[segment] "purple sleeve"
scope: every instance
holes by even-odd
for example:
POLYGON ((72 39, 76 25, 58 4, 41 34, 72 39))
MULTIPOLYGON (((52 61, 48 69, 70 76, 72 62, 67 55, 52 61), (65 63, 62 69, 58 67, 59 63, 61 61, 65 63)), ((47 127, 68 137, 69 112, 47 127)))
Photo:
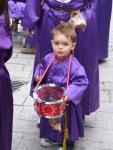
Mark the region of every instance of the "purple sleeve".
POLYGON ((44 67, 42 63, 41 63, 37 65, 34 75, 34 79, 35 78, 38 76, 42 76, 44 71, 44 67))
POLYGON ((38 64, 35 71, 34 78, 38 76, 38 75, 41 76, 42 76, 49 63, 53 57, 54 56, 53 53, 51 53, 47 54, 42 60, 41 63, 38 64))
POLYGON ((92 17, 95 13, 96 10, 97 0, 88 0, 86 4, 86 9, 82 11, 81 12, 81 13, 85 19, 87 23, 87 20, 92 19, 92 17))
POLYGON ((24 12, 24 16, 22 22, 23 27, 30 29, 34 29, 36 26, 40 18, 41 14, 41 0, 27 0, 26 3, 25 11, 24 12))
POLYGON ((2 54, 4 58, 5 63, 11 56, 12 54, 12 41, 10 29, 9 25, 4 16, 5 15, 0 15, 0 55, 2 52, 2 54))
POLYGON ((73 67, 75 68, 71 71, 70 80, 71 83, 65 91, 64 94, 69 97, 70 100, 76 105, 80 103, 85 90, 87 88, 88 84, 88 80, 84 70, 82 66, 78 63, 76 64, 72 64, 72 69, 73 67))

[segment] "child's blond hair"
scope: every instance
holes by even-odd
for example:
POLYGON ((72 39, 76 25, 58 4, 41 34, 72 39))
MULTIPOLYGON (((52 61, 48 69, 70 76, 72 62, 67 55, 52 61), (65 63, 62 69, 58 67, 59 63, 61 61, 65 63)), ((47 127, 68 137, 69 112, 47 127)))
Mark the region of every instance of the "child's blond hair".
POLYGON ((57 32, 64 34, 68 39, 69 37, 74 44, 76 41, 76 34, 74 26, 70 23, 66 22, 68 23, 66 23, 62 21, 52 30, 52 38, 54 38, 55 34, 59 33, 57 32))

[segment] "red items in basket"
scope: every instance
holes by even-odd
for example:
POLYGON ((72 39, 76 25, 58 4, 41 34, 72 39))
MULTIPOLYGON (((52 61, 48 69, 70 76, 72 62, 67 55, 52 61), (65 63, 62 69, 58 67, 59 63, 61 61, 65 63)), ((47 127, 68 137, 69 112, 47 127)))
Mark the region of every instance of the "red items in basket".
POLYGON ((36 101, 35 103, 36 105, 36 109, 37 113, 38 113, 42 116, 46 118, 56 118, 62 116, 65 110, 66 104, 63 99, 62 96, 63 98, 64 89, 59 86, 54 85, 56 84, 46 84, 39 86, 37 90, 34 93, 34 97, 36 101))

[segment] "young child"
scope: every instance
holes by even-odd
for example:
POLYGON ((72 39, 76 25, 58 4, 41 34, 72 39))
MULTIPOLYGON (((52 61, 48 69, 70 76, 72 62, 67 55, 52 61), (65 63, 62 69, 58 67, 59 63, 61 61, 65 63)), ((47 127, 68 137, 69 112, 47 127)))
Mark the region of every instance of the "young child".
POLYGON ((5 62, 11 57, 12 53, 12 43, 10 31, 9 25, 8 8, 8 0, 5 0, 0 2, 0 150, 11 150, 12 136, 12 129, 13 111, 13 102, 12 91, 10 78, 9 74, 5 65, 5 62))
MULTIPOLYGON (((64 99, 67 104, 68 104, 67 109, 67 125, 69 134, 67 140, 67 149, 70 150, 73 148, 73 145, 75 141, 84 136, 84 124, 82 116, 81 107, 80 105, 84 92, 88 85, 88 80, 86 75, 84 69, 78 61, 72 54, 72 50, 75 48, 76 44, 76 35, 74 27, 71 24, 62 22, 54 28, 52 32, 52 41, 51 41, 53 49, 53 53, 51 53, 45 56, 42 62, 43 63, 38 64, 35 72, 34 77, 35 81, 38 82, 49 63, 54 56, 54 59, 51 64, 46 74, 43 82, 46 83, 52 83, 65 87, 64 94, 64 99), (70 57, 72 57, 71 61, 70 74, 69 81, 69 85, 70 86, 66 87, 69 62, 70 62, 70 57)), ((40 138, 43 138, 40 142, 42 146, 49 146, 53 144, 57 143, 62 147, 59 147, 59 150, 61 149, 62 150, 64 135, 64 115, 61 120, 61 131, 57 130, 53 127, 50 124, 49 120, 43 117, 41 117, 40 128, 40 138)))

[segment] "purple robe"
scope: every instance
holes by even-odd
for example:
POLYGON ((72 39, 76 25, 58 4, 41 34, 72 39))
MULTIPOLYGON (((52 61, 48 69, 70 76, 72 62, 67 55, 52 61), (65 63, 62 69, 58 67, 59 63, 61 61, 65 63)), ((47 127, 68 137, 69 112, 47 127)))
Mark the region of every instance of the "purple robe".
MULTIPOLYGON (((23 22, 24 27, 27 28, 32 29, 37 28, 37 48, 34 66, 34 71, 35 69, 37 64, 46 54, 51 52, 51 31, 61 20, 67 22, 65 21, 69 21, 71 13, 70 10, 77 9, 75 10, 79 9, 86 20, 87 24, 85 31, 81 30, 77 30, 77 46, 75 51, 75 55, 83 66, 84 66, 89 82, 89 86, 85 92, 82 102, 82 108, 83 114, 90 114, 90 113, 95 111, 99 106, 99 80, 98 59, 98 44, 97 31, 97 27, 96 8, 97 0, 72 0, 71 2, 67 3, 62 3, 55 0, 46 0, 44 1, 42 7, 41 5, 41 1, 39 0, 27 0, 23 22), (60 8, 67 11, 58 10, 60 9, 60 8)), ((31 90, 31 97, 32 95, 33 85, 32 83, 31 90)))
POLYGON ((9 43, 7 42, 11 41, 11 38, 9 27, 7 23, 6 23, 4 18, 2 14, 0 17, 0 148, 2 150, 11 150, 12 134, 12 129, 13 111, 13 104, 12 91, 10 77, 8 72, 5 66, 5 62, 11 57, 12 51, 12 44, 11 42, 9 43), (7 46, 6 47, 6 42, 9 45, 7 46), (1 44, 1 42, 5 43, 3 44, 5 45, 1 44), (5 41, 2 41, 3 39, 5 41), (8 49, 5 48, 7 47, 8 49))
POLYGON ((23 18, 25 6, 26 4, 24 0, 14 1, 16 0, 10 0, 8 1, 9 9, 9 14, 11 18, 23 18))
MULTIPOLYGON (((88 83, 88 80, 84 70, 80 63, 77 60, 73 55, 72 58, 70 73, 70 83, 68 87, 66 89, 67 77, 67 70, 69 62, 69 57, 70 59, 69 55, 67 58, 63 60, 59 60, 55 58, 52 63, 44 79, 44 83, 54 83, 57 85, 58 85, 62 86, 66 88, 64 91, 64 95, 68 96, 70 100, 68 104, 67 114, 68 116, 68 120, 69 138, 68 140, 72 142, 73 142, 79 138, 84 136, 84 126, 81 109, 81 105, 80 105, 82 98, 84 92, 87 87, 88 83)), ((52 129, 48 122, 48 120, 42 117, 41 118, 40 133, 40 137, 42 138, 46 138, 57 142, 62 145, 63 139, 64 128, 63 126, 64 122, 64 118, 63 117, 61 123, 62 121, 61 127, 62 125, 62 130, 61 132, 55 131, 57 130, 52 129), (46 123, 46 127, 45 129, 45 125, 46 123)), ((36 70, 34 76, 35 78, 37 75, 42 76, 44 71, 47 67, 54 55, 54 53, 49 53, 51 54, 46 55, 41 63, 36 67, 36 70)))
POLYGON ((104 59, 108 57, 108 50, 109 36, 109 32, 110 22, 111 16, 112 4, 112 0, 98 0, 97 11, 98 25, 98 29, 99 45, 99 57, 100 61, 102 59, 104 59))
MULTIPOLYGON (((10 0, 8 1, 9 9, 9 14, 11 18, 16 19, 21 19, 22 20, 24 13, 25 6, 26 4, 26 0, 10 0)), ((29 37, 30 36, 26 36, 25 40, 25 44, 26 46, 29 45, 29 47, 35 47, 35 36, 29 37)))
POLYGON ((35 48, 36 42, 36 38, 34 34, 32 37, 28 36, 25 37, 25 47, 34 48, 35 48))

